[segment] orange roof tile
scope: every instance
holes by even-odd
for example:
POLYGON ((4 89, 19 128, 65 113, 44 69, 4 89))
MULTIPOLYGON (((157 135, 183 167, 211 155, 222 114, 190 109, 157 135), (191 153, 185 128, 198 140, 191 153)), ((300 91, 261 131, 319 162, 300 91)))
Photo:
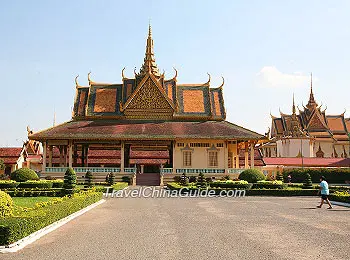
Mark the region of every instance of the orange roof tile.
POLYGON ((331 131, 341 131, 345 132, 346 131, 344 127, 343 120, 343 118, 341 117, 327 117, 327 119, 328 125, 331 131))
POLYGON ((184 112, 197 112, 195 113, 201 112, 199 113, 205 112, 204 103, 203 91, 201 90, 183 90, 183 96, 184 108, 184 112))
POLYGON ((117 89, 105 89, 101 88, 96 90, 96 96, 94 108, 94 112, 115 112, 116 108, 116 95, 117 89))

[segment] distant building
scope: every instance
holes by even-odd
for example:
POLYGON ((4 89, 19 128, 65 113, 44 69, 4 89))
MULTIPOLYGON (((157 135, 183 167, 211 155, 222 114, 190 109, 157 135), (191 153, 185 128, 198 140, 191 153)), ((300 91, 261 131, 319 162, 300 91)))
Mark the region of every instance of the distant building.
POLYGON ((326 108, 322 109, 315 100, 312 85, 312 76, 311 79, 311 89, 308 103, 301 111, 298 107, 298 115, 293 96, 292 114, 285 114, 280 111, 280 117, 271 116, 271 130, 269 134, 270 142, 264 144, 259 147, 267 166, 278 165, 302 167, 350 167, 350 162, 348 165, 346 158, 350 158, 350 119, 344 117, 345 112, 338 115, 330 115, 326 114, 326 108), (304 158, 329 158, 326 160, 302 159, 304 158), (293 159, 287 158, 299 158, 299 160, 293 159), (333 161, 328 159, 333 157, 333 161))

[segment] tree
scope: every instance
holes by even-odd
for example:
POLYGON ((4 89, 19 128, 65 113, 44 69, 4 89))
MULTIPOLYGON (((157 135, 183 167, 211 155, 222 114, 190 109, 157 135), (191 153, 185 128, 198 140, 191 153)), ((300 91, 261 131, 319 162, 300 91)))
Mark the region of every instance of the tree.
POLYGON ((115 176, 113 172, 109 173, 107 176, 109 177, 106 177, 107 181, 107 182, 111 187, 115 182, 115 176))
POLYGON ((197 180, 197 186, 202 187, 206 187, 207 185, 207 183, 205 177, 203 173, 200 173, 197 180))
POLYGON ((0 170, 4 170, 6 166, 3 160, 1 158, 0 160, 0 170))
POLYGON ((93 179, 93 174, 89 171, 87 171, 85 175, 85 186, 89 188, 94 186, 93 179))
POLYGON ((69 195, 73 194, 76 187, 77 178, 76 175, 75 171, 71 168, 68 168, 65 173, 64 177, 64 181, 63 190, 64 194, 69 195))
POLYGON ((305 175, 305 179, 303 184, 303 188, 308 189, 312 188, 313 186, 312 187, 312 182, 311 177, 309 173, 306 173, 305 175))
POLYGON ((180 178, 180 182, 179 180, 180 185, 185 186, 189 185, 188 184, 188 178, 185 173, 183 173, 180 178))

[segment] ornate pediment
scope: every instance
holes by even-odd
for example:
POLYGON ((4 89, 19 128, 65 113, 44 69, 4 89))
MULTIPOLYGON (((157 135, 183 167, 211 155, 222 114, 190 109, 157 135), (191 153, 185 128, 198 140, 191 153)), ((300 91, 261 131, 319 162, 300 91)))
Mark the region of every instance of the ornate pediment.
POLYGON ((322 115, 317 111, 319 110, 315 110, 309 121, 307 128, 309 130, 319 130, 321 129, 328 130, 328 128, 322 117, 322 115))
POLYGON ((166 95, 163 89, 158 85, 156 80, 152 79, 152 75, 146 75, 137 88, 133 94, 125 104, 123 108, 123 112, 127 118, 138 119, 166 119, 171 118, 174 112, 174 108, 172 103, 166 95))

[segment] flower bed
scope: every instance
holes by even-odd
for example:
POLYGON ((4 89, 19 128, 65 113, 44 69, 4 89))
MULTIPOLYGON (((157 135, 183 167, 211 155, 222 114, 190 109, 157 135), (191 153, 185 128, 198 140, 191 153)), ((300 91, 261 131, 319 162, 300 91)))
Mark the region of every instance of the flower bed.
POLYGON ((102 198, 102 193, 90 191, 76 193, 69 197, 55 198, 49 201, 37 203, 34 208, 17 208, 15 216, 11 217, 0 218, 0 245, 7 245, 19 240, 42 228, 71 214, 96 202, 102 198))

